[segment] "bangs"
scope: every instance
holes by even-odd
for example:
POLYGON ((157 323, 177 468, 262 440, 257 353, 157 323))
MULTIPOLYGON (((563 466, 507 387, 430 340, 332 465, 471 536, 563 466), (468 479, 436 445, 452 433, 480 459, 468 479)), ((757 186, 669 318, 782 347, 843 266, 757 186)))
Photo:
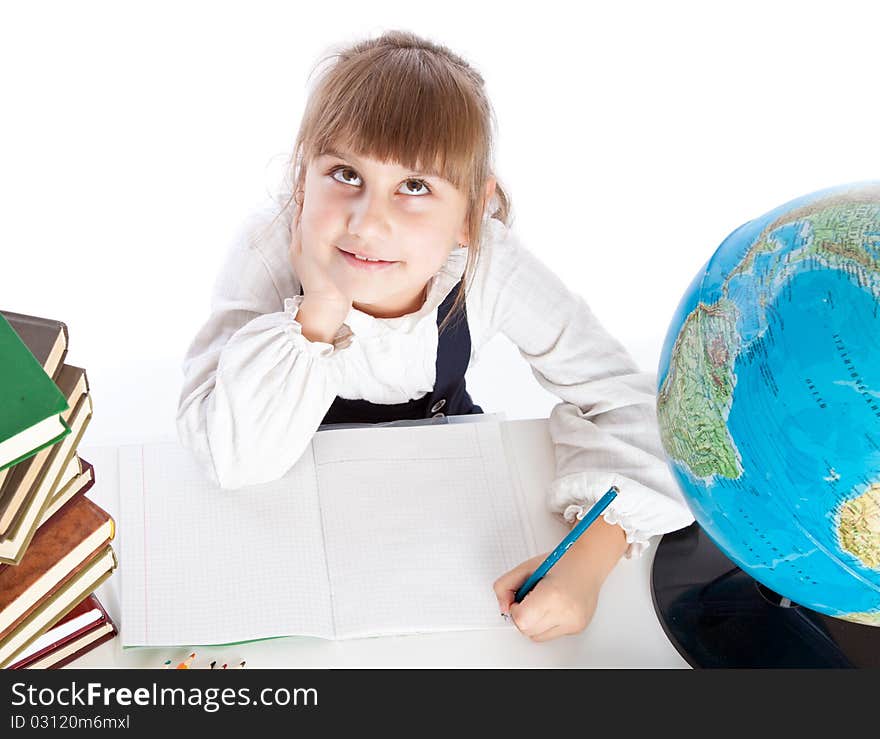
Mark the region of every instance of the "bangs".
POLYGON ((487 153, 482 151, 488 133, 485 129, 485 114, 448 71, 434 64, 430 56, 405 52, 388 53, 336 72, 325 84, 321 94, 322 104, 310 136, 306 135, 308 159, 319 156, 331 150, 341 149, 384 162, 397 162, 406 168, 442 177, 460 189, 468 191, 472 184, 474 169, 487 153))

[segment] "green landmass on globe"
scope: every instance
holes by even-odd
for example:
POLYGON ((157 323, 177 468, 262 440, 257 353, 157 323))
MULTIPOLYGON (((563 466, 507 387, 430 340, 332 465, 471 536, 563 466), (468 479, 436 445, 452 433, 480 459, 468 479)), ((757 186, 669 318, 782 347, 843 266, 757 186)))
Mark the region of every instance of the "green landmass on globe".
MULTIPOLYGON (((684 329, 673 347, 667 376, 658 393, 657 410, 664 446, 672 457, 688 467, 694 476, 704 478, 714 475, 735 479, 742 471, 735 446, 725 427, 735 384, 734 367, 741 346, 735 328, 738 312, 735 304, 723 298, 709 305, 701 303, 685 322, 684 329), (704 388, 713 388, 711 396, 700 398, 704 388), (709 342, 699 337, 700 330, 710 337, 709 342), (700 433, 692 434, 695 424, 700 433)), ((763 252, 773 252, 780 247, 768 236, 781 226, 795 222, 808 222, 813 229, 814 237, 809 247, 800 254, 787 256, 773 273, 773 283, 764 283, 759 298, 763 307, 771 301, 798 269, 800 262, 815 259, 826 268, 855 273, 860 284, 871 287, 880 301, 880 253, 865 246, 875 244, 877 224, 880 220, 880 204, 864 202, 866 198, 880 199, 880 186, 834 196, 789 212, 766 227, 754 245, 721 285, 726 297, 730 280, 749 271, 757 255, 763 252)))
POLYGON ((839 616, 844 620, 871 626, 880 626, 880 612, 867 612, 863 613, 855 613, 839 616))
POLYGON ((844 502, 841 506, 838 530, 842 548, 853 554, 868 568, 880 569, 880 483, 875 483, 862 494, 844 502))
MULTIPOLYGON (((880 419, 880 381, 871 386, 862 370, 876 366, 877 354, 870 351, 858 371, 845 337, 856 302, 846 293, 837 294, 833 287, 821 296, 806 296, 827 303, 844 329, 821 336, 824 355, 812 360, 810 375, 794 390, 804 396, 808 391, 825 414, 818 433, 810 426, 794 430, 805 446, 781 451, 783 470, 812 451, 814 460, 828 454, 835 466, 824 460, 827 472, 808 494, 821 497, 829 490, 840 503, 825 518, 841 556, 828 551, 793 512, 801 503, 793 504, 790 529, 800 528, 800 544, 787 553, 772 546, 754 516, 738 521, 732 509, 712 510, 719 485, 732 494, 741 515, 764 496, 771 499, 786 476, 777 474, 773 484, 765 483, 771 473, 755 467, 755 445, 763 450, 777 442, 769 424, 766 438, 749 433, 750 456, 743 457, 743 428, 738 435, 729 426, 733 404, 746 402, 736 392, 738 358, 753 360, 760 377, 763 408, 783 410, 790 426, 792 385, 778 387, 779 354, 767 361, 774 345, 767 314, 773 314, 778 331, 786 332, 777 301, 786 296, 793 310, 798 310, 805 294, 785 295, 794 279, 806 273, 833 273, 873 298, 873 319, 877 319, 880 302, 880 182, 831 189, 817 197, 802 198, 767 215, 767 224, 755 220, 748 247, 735 231, 707 266, 706 273, 689 292, 687 305, 667 339, 668 358, 661 365, 661 383, 657 395, 657 415, 662 443, 672 463, 687 471, 691 478, 677 475, 687 498, 698 498, 704 517, 699 523, 719 540, 739 547, 737 562, 747 568, 756 550, 738 543, 759 536, 769 558, 749 571, 769 587, 795 582, 797 587, 821 585, 810 574, 810 558, 821 552, 839 565, 844 551, 876 575, 865 578, 844 562, 841 566, 872 596, 864 603, 869 609, 840 609, 827 602, 804 603, 848 621, 880 626, 880 510, 880 467, 861 470, 858 477, 849 476, 846 489, 836 487, 842 462, 834 460, 831 445, 809 449, 811 443, 847 421, 834 413, 840 408, 826 402, 816 385, 853 387, 867 412, 880 419), (744 250, 735 253, 728 270, 715 269, 712 285, 709 266, 731 254, 741 243, 744 250), (717 526, 720 522, 739 531, 738 537, 722 536, 717 526), (743 311, 749 311, 751 334, 743 338, 743 311), (828 374, 827 360, 840 361, 839 368, 828 374)), ((861 459, 879 459, 880 443, 866 426, 860 442, 868 451, 861 459)), ((807 331, 793 350, 810 349, 821 334, 807 331)))
POLYGON ((672 457, 686 465, 695 477, 706 478, 717 474, 731 479, 739 477, 742 471, 734 442, 727 428, 726 421, 732 401, 735 383, 734 362, 741 343, 735 329, 738 312, 733 302, 723 299, 711 305, 700 304, 687 318, 673 349, 673 358, 667 378, 659 393, 658 402, 662 440, 667 451, 672 457), (676 423, 683 418, 685 423, 676 423))

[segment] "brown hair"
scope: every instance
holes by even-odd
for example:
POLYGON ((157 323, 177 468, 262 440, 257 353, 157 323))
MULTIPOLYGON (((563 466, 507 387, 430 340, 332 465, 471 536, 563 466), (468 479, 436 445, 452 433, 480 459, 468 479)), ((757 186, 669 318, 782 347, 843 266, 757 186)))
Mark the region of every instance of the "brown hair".
MULTIPOLYGON (((493 175, 493 135, 496 122, 479 73, 452 51, 407 31, 391 30, 374 39, 367 39, 332 53, 318 62, 334 61, 319 77, 308 98, 287 172, 292 187, 283 208, 289 207, 305 183, 305 164, 335 145, 380 161, 396 161, 408 169, 433 169, 467 195, 468 255, 462 284, 441 330, 463 303, 476 266, 482 239, 484 213, 489 204, 484 201, 486 180, 493 175)), ((494 193, 498 206, 489 216, 509 226, 511 200, 498 182, 494 193)))

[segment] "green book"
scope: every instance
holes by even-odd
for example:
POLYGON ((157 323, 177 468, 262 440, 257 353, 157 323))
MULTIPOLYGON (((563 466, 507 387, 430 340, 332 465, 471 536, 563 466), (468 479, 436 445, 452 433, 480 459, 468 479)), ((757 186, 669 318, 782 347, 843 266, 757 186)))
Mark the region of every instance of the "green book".
POLYGON ((0 469, 4 469, 27 459, 46 447, 58 442, 71 431, 60 415, 70 408, 65 397, 4 316, 0 315, 0 469))

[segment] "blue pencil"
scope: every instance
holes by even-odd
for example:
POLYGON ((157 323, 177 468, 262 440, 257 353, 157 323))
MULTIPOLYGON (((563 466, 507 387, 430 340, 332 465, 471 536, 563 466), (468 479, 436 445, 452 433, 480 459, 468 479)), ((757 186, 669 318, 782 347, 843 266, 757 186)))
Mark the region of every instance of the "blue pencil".
POLYGON ((619 489, 614 485, 591 507, 587 513, 529 577, 517 591, 515 597, 515 602, 519 603, 547 573, 556 562, 596 519, 619 493, 619 489))

